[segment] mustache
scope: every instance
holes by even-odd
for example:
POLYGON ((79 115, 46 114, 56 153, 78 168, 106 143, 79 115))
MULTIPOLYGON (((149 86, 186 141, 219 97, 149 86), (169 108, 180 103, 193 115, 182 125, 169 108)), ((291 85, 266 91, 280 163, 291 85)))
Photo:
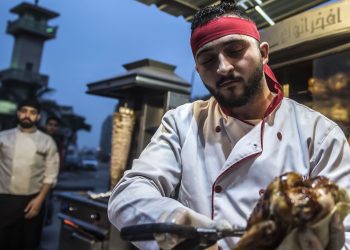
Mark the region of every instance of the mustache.
POLYGON ((21 122, 25 121, 32 122, 29 118, 24 118, 20 120, 21 122))
POLYGON ((216 83, 217 86, 219 86, 226 82, 233 81, 240 81, 244 80, 240 77, 230 76, 226 77, 222 76, 216 83))

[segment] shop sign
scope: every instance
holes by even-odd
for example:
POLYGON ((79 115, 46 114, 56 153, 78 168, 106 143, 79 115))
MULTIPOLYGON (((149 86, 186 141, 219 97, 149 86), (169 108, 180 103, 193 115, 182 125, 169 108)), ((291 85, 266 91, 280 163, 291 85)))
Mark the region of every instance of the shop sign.
POLYGON ((350 32, 350 19, 348 16, 350 12, 350 0, 345 0, 331 4, 312 10, 297 15, 279 22, 274 25, 260 31, 261 35, 261 41, 267 41, 270 46, 270 52, 274 52, 300 43, 316 39, 350 32))

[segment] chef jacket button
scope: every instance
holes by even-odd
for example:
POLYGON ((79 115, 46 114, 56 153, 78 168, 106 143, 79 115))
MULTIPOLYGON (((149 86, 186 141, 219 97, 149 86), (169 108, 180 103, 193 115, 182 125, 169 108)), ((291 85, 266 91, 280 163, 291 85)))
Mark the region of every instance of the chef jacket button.
POLYGON ((220 126, 216 126, 215 130, 217 133, 221 132, 221 127, 220 126))
POLYGON ((280 132, 277 133, 277 138, 280 140, 282 140, 282 133, 280 132))
POLYGON ((222 191, 222 187, 220 185, 216 185, 218 186, 215 186, 214 191, 217 193, 221 193, 222 191))
POLYGON ((265 192, 265 190, 264 189, 260 189, 259 192, 259 196, 262 196, 265 192))

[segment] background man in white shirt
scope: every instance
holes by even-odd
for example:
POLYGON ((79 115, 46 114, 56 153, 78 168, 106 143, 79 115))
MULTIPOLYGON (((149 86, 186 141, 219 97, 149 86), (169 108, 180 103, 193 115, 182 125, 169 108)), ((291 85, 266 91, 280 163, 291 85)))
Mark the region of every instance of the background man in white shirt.
POLYGON ((8 250, 17 249, 26 250, 39 248, 43 222, 45 198, 57 180, 57 175, 59 167, 59 158, 56 145, 51 137, 37 129, 36 124, 40 117, 40 105, 36 99, 28 99, 19 104, 17 113, 18 127, 0 132, 0 212, 1 216, 0 225, 0 249, 4 249, 8 250))

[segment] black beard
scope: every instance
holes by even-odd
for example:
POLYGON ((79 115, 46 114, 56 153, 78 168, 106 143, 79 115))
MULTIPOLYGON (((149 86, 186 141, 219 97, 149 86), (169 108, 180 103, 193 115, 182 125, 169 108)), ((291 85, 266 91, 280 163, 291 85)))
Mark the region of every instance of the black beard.
POLYGON ((262 89, 261 80, 263 77, 263 66, 262 62, 260 62, 252 76, 250 77, 244 87, 244 93, 240 96, 236 98, 232 99, 227 98, 224 96, 217 90, 209 86, 205 85, 209 92, 211 93, 221 106, 228 108, 237 108, 245 105, 262 89))
POLYGON ((19 121, 19 123, 22 128, 27 129, 34 127, 35 123, 34 123, 27 119, 23 119, 19 121))

